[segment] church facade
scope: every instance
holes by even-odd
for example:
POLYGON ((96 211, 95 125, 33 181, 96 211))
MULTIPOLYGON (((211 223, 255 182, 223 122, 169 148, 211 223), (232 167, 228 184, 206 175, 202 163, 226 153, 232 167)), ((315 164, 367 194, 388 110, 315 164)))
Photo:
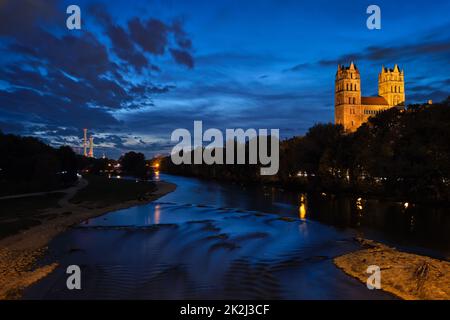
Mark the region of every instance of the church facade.
POLYGON ((365 122, 371 117, 383 111, 393 107, 403 107, 405 102, 404 77, 404 71, 399 69, 398 65, 395 65, 393 69, 388 69, 383 66, 378 78, 378 96, 372 97, 362 97, 361 90, 361 80, 359 70, 353 62, 349 66, 339 65, 336 75, 335 82, 335 123, 343 125, 346 132, 354 132, 365 122))

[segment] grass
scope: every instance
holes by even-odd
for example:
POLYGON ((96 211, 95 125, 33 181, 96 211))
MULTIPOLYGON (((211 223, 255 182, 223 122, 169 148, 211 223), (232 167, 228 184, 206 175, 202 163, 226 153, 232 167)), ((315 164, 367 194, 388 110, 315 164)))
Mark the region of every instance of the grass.
POLYGON ((53 193, 47 195, 27 197, 15 199, 0 200, 0 239, 27 229, 33 226, 41 224, 41 221, 44 217, 42 212, 46 209, 58 207, 57 201, 63 196, 63 193, 53 193))
POLYGON ((156 187, 154 183, 142 181, 137 182, 132 180, 109 178, 101 176, 90 175, 85 177, 89 182, 88 186, 79 191, 70 202, 77 204, 84 202, 94 203, 98 206, 112 205, 131 200, 143 199, 149 196, 149 194, 155 191, 156 187))
MULTIPOLYGON (((40 224, 45 220, 50 220, 57 217, 57 213, 44 213, 46 209, 58 208, 58 200, 64 196, 64 193, 52 193, 44 195, 25 197, 13 199, 0 200, 0 239, 1 239, 40 224)), ((78 204, 83 206, 86 204, 101 207, 117 204, 131 200, 140 200, 147 199, 151 193, 156 190, 155 184, 151 182, 135 182, 134 180, 114 179, 110 179, 106 177, 90 175, 85 177, 89 182, 88 186, 82 189, 72 198, 71 203, 78 204)), ((71 214, 69 212, 62 214, 71 214)))

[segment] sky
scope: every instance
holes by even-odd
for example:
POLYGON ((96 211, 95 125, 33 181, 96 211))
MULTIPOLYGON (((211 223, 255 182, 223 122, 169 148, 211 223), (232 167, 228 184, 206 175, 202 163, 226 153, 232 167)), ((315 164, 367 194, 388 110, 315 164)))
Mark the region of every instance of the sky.
POLYGON ((35 136, 55 146, 68 145, 81 152, 83 128, 87 128, 94 138, 96 156, 104 155, 115 158, 130 150, 142 152, 148 157, 168 153, 176 143, 170 141, 171 132, 179 127, 193 131, 194 120, 202 120, 204 128, 280 129, 282 139, 304 134, 313 124, 334 122, 334 81, 337 65, 355 62, 361 74, 363 96, 377 95, 378 74, 383 66, 392 67, 397 64, 405 71, 407 103, 444 100, 450 93, 450 2, 445 0, 375 0, 308 1, 292 0, 177 0, 154 1, 0 0, 0 128, 2 132, 35 136), (69 30, 66 26, 66 8, 73 3, 81 8, 81 30, 69 30), (369 30, 366 26, 367 6, 377 4, 381 10, 381 30, 369 30))

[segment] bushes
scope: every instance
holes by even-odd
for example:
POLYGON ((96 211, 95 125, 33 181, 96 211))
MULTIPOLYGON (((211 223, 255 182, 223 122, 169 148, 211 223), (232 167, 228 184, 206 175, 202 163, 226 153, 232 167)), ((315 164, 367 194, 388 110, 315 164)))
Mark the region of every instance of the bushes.
MULTIPOLYGON (((370 119, 353 134, 344 134, 342 126, 331 124, 318 124, 309 129, 306 135, 282 141, 280 147, 280 169, 275 179, 279 184, 301 188, 337 191, 349 191, 419 199, 433 201, 450 201, 450 98, 443 102, 431 105, 411 105, 405 110, 394 108, 385 111, 370 119)), ((162 163, 162 169, 172 173, 243 182, 256 182, 260 183, 273 182, 273 178, 258 176, 259 166, 238 165, 231 166, 221 165, 188 165, 174 166, 168 156, 162 163)))
POLYGON ((78 157, 70 147, 61 147, 58 149, 53 148, 35 138, 29 137, 21 137, 13 135, 5 135, 0 132, 0 194, 4 195, 11 194, 44 191, 63 187, 75 181, 78 167, 78 157))

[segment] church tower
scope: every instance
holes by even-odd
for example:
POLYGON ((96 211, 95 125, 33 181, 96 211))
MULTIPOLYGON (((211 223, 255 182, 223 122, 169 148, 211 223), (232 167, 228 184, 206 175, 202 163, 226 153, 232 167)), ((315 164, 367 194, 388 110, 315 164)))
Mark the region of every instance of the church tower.
POLYGON ((359 70, 352 61, 349 67, 343 65, 339 65, 336 75, 335 82, 335 124, 342 124, 347 131, 355 131, 360 125, 362 120, 361 107, 361 83, 359 70))
POLYGON ((384 97, 388 103, 390 107, 399 106, 403 106, 405 101, 404 71, 399 69, 398 65, 396 64, 393 69, 388 69, 383 66, 380 74, 379 75, 379 79, 378 92, 379 96, 384 97))

